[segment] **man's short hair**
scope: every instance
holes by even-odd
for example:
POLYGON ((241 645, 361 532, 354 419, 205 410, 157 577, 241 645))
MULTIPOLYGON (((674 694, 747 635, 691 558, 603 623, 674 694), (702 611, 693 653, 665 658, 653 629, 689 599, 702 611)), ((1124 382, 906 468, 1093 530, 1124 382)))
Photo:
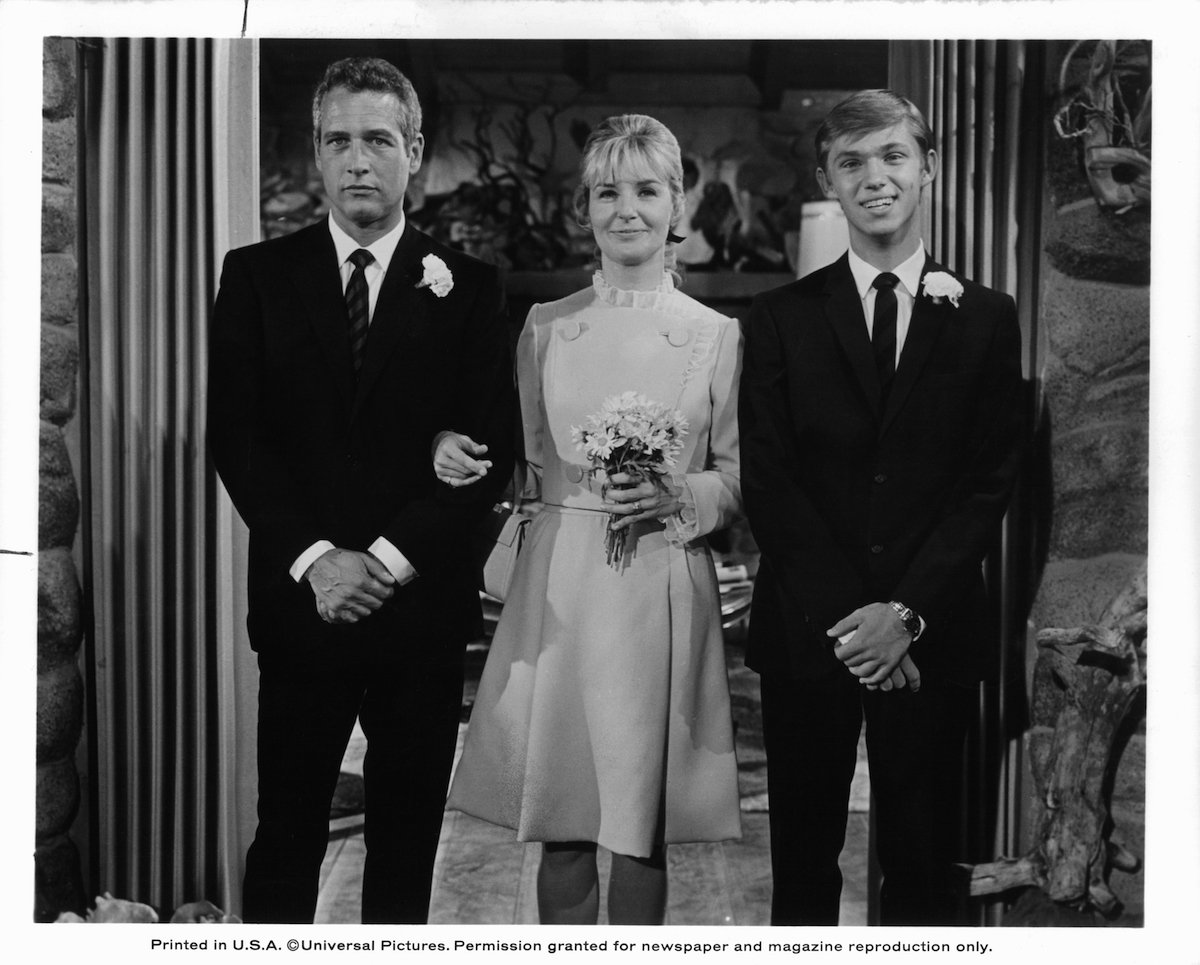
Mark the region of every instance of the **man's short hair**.
POLYGON ((845 136, 855 139, 875 131, 884 130, 902 122, 906 123, 924 156, 934 146, 933 134, 922 113, 910 100, 889 89, 872 89, 860 91, 847 97, 831 110, 816 133, 815 144, 819 167, 825 169, 830 148, 837 138, 845 136))
POLYGON ((322 100, 332 88, 342 87, 352 92, 366 91, 396 94, 400 105, 398 124, 406 145, 411 145, 421 128, 422 120, 421 106, 414 88, 406 76, 387 60, 371 57, 352 57, 339 60, 328 66, 313 95, 312 108, 313 137, 319 141, 322 100))

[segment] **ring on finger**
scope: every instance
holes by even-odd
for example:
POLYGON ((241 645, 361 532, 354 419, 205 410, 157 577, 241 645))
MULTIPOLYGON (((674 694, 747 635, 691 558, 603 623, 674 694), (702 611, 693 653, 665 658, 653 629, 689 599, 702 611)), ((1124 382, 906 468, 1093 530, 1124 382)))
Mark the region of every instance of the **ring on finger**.
POLYGON ((640 500, 636 500, 633 505, 635 513, 640 513, 642 510, 642 505, 640 500))

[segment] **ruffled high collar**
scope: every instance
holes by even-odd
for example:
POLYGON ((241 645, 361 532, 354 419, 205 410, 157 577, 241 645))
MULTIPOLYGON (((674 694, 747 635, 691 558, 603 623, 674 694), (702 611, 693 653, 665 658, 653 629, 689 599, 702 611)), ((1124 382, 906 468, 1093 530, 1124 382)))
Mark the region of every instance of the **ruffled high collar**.
POLYGON ((598 270, 594 273, 592 280, 593 289, 599 299, 613 306, 643 309, 661 309, 665 300, 674 293, 675 287, 670 273, 664 272, 659 285, 654 290, 623 290, 610 285, 605 279, 602 271, 598 270))

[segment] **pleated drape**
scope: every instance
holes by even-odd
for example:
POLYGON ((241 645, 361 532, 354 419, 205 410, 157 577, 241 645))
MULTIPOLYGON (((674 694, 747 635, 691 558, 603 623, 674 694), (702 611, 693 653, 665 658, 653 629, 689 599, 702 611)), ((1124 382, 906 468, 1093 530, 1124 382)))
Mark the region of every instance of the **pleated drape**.
MULTIPOLYGON (((894 41, 890 47, 890 85, 908 96, 922 109, 935 133, 942 167, 925 199, 923 233, 927 245, 935 259, 981 283, 1014 295, 1021 324, 1030 426, 1038 423, 1038 268, 1041 243, 1045 106, 1043 95, 1044 45, 1036 41, 894 41)), ((980 688, 979 714, 969 753, 969 781, 966 801, 969 860, 985 861, 999 855, 1019 853, 1022 788, 1021 734, 1026 718, 1024 671, 1027 618, 1032 600, 1037 526, 1027 481, 1021 481, 1003 527, 1000 547, 986 560, 985 569, 1001 629, 996 643, 999 662, 998 685, 980 688)), ((984 916, 994 921, 999 908, 991 908, 984 916)))
MULTIPOLYGON (((229 184, 214 182, 228 155, 224 102, 230 100, 231 42, 185 39, 106 39, 84 44, 83 89, 87 311, 84 321, 84 582, 90 607, 89 666, 90 879, 98 890, 151 904, 168 914, 180 903, 205 898, 227 907, 235 901, 238 853, 229 822, 246 804, 229 800, 240 773, 231 727, 244 716, 235 673, 237 639, 230 616, 238 535, 207 457, 204 437, 206 342, 218 254, 229 246, 229 220, 216 206, 229 204, 229 184)), ((257 182, 256 168, 236 179, 257 182)))

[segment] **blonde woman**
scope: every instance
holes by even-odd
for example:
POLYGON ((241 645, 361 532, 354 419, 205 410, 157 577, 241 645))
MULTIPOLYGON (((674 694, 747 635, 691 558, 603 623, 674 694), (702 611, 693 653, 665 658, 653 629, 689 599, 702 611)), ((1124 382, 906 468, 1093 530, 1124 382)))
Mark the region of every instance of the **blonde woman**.
MULTIPOLYGON (((682 165, 677 141, 664 125, 645 115, 623 115, 602 121, 586 142, 575 203, 580 222, 593 230, 601 261, 591 286, 559 301, 532 307, 518 345, 518 376, 528 466, 544 507, 533 522, 482 676, 463 756, 451 790, 450 807, 516 830, 519 840, 544 842, 538 877, 538 905, 542 923, 596 923, 599 904, 596 846, 612 851, 607 917, 611 923, 661 924, 666 902, 666 847, 669 843, 722 840, 740 836, 736 771, 716 578, 705 535, 729 524, 740 511, 736 406, 740 342, 738 323, 706 308, 674 287, 672 230, 683 215, 682 165), (594 478, 571 433, 609 397, 629 390, 682 411, 690 425, 674 472, 657 485, 617 474, 606 481, 594 478), (610 525, 627 530, 625 556, 617 568, 606 563, 605 540, 610 525)), ((448 434, 435 456, 435 469, 447 484, 468 485, 478 477, 471 440, 448 434)))

